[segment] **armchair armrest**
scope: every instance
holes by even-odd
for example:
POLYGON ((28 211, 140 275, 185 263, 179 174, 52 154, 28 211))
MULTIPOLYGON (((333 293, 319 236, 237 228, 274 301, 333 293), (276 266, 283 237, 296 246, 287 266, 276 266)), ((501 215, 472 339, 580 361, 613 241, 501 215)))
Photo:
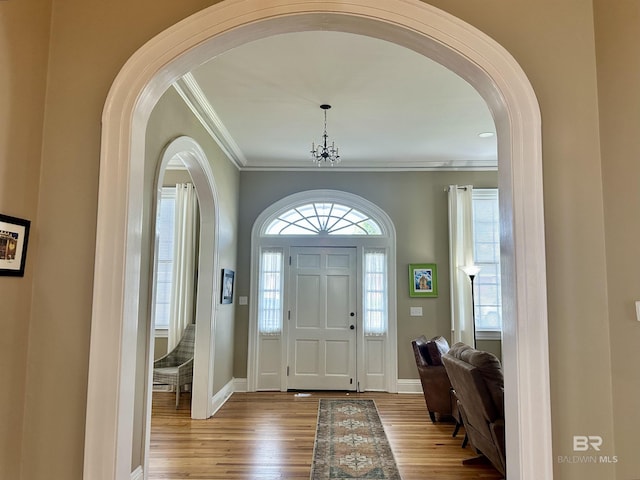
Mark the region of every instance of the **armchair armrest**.
POLYGON ((162 368, 176 366, 175 363, 172 358, 171 353, 172 352, 170 352, 157 359, 153 362, 153 367, 156 368, 162 368))
POLYGON ((189 372, 193 370, 193 358, 191 358, 177 367, 180 375, 189 372))

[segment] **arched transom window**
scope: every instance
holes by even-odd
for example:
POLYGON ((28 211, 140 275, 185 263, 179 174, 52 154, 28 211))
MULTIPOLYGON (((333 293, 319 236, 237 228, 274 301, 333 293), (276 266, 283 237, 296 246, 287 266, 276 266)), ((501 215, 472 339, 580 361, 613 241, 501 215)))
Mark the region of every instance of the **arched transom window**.
POLYGON ((348 206, 331 202, 314 202, 305 204, 287 210, 272 221, 265 230, 266 235, 382 235, 382 230, 379 224, 365 213, 348 206))

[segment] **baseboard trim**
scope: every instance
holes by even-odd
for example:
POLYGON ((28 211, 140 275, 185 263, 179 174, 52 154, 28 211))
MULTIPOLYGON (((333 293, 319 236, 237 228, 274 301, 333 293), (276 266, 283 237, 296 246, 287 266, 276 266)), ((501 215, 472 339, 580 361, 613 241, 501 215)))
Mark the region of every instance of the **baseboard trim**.
MULTIPOLYGON (((212 407, 214 413, 223 405, 234 392, 247 392, 248 383, 246 378, 232 378, 212 399, 212 407)), ((397 392, 407 394, 422 394, 423 392, 421 383, 419 379, 397 379, 397 392)), ((369 390, 372 391, 379 391, 377 390, 369 390)))
POLYGON ((226 402, 229 398, 234 392, 234 379, 232 379, 217 392, 211 399, 211 415, 214 415, 226 402))
POLYGON ((233 386, 233 391, 236 392, 247 392, 247 387, 248 383, 246 378, 234 378, 233 380, 232 378, 233 386))
POLYGON ((172 385, 157 384, 153 384, 152 387, 152 391, 155 392, 174 392, 175 390, 172 385))
POLYGON ((421 383, 419 379, 398 379, 397 383, 398 393, 402 393, 409 394, 407 393, 416 394, 422 394, 423 392, 421 383))
POLYGON ((144 472, 142 467, 138 466, 132 473, 131 471, 130 480, 144 480, 144 472))

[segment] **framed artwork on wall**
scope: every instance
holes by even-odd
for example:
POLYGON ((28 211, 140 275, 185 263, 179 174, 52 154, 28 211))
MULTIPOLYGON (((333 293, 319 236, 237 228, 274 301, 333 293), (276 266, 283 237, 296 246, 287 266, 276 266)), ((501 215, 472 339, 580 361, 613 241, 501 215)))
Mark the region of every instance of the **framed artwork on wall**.
POLYGON ((409 264, 409 293, 410 297, 438 297, 437 267, 436 264, 430 263, 422 263, 420 264, 409 264))
POLYGON ((0 214, 0 276, 24 276, 27 248, 30 226, 30 221, 6 215, 0 214))
POLYGON ((223 269, 222 272, 221 302, 223 304, 231 304, 233 300, 234 281, 235 273, 234 271, 227 269, 223 269))

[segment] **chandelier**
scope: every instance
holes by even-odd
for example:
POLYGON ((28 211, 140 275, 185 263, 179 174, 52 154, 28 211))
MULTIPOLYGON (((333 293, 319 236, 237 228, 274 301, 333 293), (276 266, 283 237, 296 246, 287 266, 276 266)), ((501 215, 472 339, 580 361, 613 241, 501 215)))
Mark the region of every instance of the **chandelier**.
POLYGON ((312 142, 311 156, 313 162, 320 166, 328 164, 332 166, 340 162, 340 158, 337 146, 336 148, 334 141, 328 146, 327 123, 327 110, 331 108, 332 105, 324 104, 319 106, 324 112, 324 130, 322 144, 316 145, 312 142))

